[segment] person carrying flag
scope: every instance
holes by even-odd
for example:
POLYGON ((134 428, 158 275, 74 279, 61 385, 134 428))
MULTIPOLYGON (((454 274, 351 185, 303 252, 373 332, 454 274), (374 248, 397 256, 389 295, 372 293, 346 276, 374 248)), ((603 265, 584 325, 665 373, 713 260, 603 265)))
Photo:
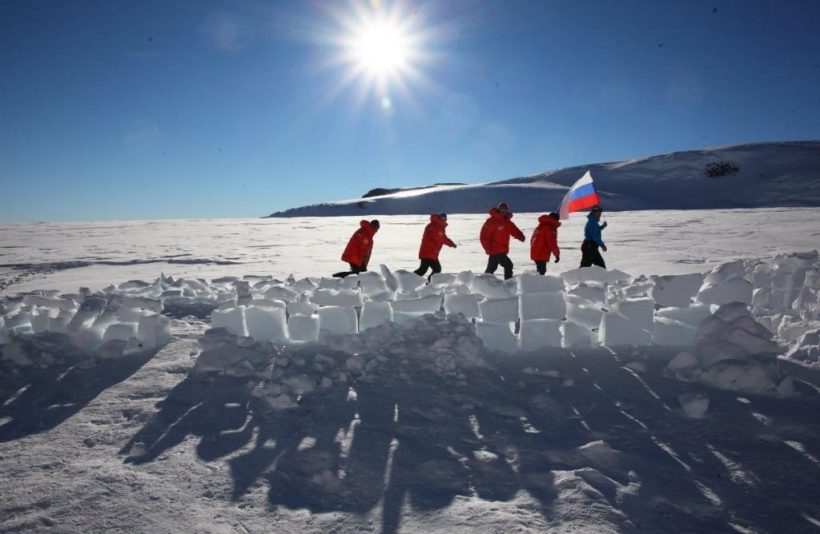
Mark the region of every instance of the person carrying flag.
POLYGON ((596 191, 591 173, 588 171, 571 186, 563 198, 560 209, 560 220, 568 219, 570 213, 580 211, 591 207, 584 233, 584 240, 581 247, 582 255, 580 267, 588 267, 594 264, 606 269, 605 263, 598 249, 606 252, 607 248, 602 239, 601 232, 607 226, 606 222, 598 224, 603 210, 600 205, 600 198, 596 191))
POLYGON ((374 236, 380 227, 379 221, 375 219, 369 222, 365 220, 360 221, 360 227, 351 237, 343 253, 341 259, 350 265, 351 270, 335 273, 333 277, 343 278, 352 274, 358 274, 367 270, 367 266, 369 262, 372 250, 374 236))
POLYGON ((424 276, 429 268, 433 270, 430 277, 434 274, 441 272, 442 268, 438 259, 441 248, 445 244, 450 247, 456 248, 456 244, 446 236, 445 230, 447 223, 447 213, 430 214, 430 221, 424 231, 419 252, 420 266, 414 273, 420 276, 424 276))
POLYGON ((488 257, 488 262, 485 273, 494 274, 500 264, 504 269, 504 278, 508 279, 513 277, 513 263, 509 257, 509 240, 511 236, 523 242, 526 238, 519 228, 511 221, 512 217, 507 204, 502 201, 496 208, 492 208, 489 212, 490 217, 485 221, 480 233, 480 241, 488 257))
POLYGON ((537 271, 541 275, 546 275, 547 264, 551 255, 554 255, 556 264, 560 261, 560 251, 557 241, 557 231, 561 224, 558 213, 553 212, 548 215, 541 215, 538 220, 539 224, 533 232, 531 239, 531 259, 535 262, 537 271))
POLYGON ((560 220, 567 220, 571 212, 578 212, 601 204, 599 195, 597 194, 591 173, 588 170, 584 175, 573 184, 568 190, 563 199, 559 210, 560 214, 560 220))
POLYGON ((606 267, 604 260, 599 251, 599 248, 605 252, 608 250, 602 239, 601 231, 606 228, 607 223, 599 224, 599 221, 602 214, 602 209, 599 205, 595 205, 587 216, 588 219, 584 231, 584 240, 581 247, 582 257, 580 267, 588 267, 592 265, 596 265, 605 269, 606 267))

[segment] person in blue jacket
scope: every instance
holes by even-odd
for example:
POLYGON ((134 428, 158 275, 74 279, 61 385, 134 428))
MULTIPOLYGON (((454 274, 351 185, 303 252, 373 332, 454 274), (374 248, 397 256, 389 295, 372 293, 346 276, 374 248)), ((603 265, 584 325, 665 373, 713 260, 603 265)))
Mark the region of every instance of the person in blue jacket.
POLYGON ((595 205, 588 215, 588 220, 585 227, 584 234, 584 240, 581 247, 582 257, 580 267, 587 267, 595 265, 606 268, 604 260, 599 250, 607 251, 607 247, 603 241, 601 233, 606 227, 608 223, 598 224, 603 210, 599 205, 595 205))

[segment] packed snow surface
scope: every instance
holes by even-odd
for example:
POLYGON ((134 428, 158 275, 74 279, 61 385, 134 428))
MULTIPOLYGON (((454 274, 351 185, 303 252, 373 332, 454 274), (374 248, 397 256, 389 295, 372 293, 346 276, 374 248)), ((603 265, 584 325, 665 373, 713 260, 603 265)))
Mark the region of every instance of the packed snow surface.
MULTIPOLYGON (((223 276, 270 275, 282 279, 291 274, 298 278, 328 275, 346 266, 339 260, 348 238, 359 226, 360 217, 310 217, 287 219, 186 220, 0 224, 0 295, 48 288, 73 293, 80 285, 95 290, 130 279, 152 280, 162 273, 176 277, 215 279, 223 276)), ((610 249, 604 255, 608 264, 633 275, 648 274, 666 275, 703 272, 726 260, 768 257, 781 253, 814 249, 820 241, 820 209, 782 209, 604 212, 604 218, 609 224, 603 236, 610 249)), ((381 227, 374 240, 372 265, 387 264, 392 270, 418 268, 417 251, 429 215, 380 216, 381 227)), ((444 248, 440 258, 445 272, 483 271, 487 260, 477 237, 487 214, 449 216, 447 233, 458 245, 457 249, 444 248)), ((559 228, 559 244, 563 252, 561 263, 548 265, 549 273, 556 274, 578 267, 585 215, 575 214, 559 228)), ((517 272, 534 268, 529 256, 529 244, 512 241, 509 253, 517 272)), ((541 213, 519 213, 519 207, 511 202, 515 222, 529 239, 541 213)), ((448 211, 448 204, 439 204, 431 212, 448 211)), ((545 212, 556 208, 541 203, 545 212)))
MULTIPOLYGON (((129 262, 128 257, 176 242, 161 222, 148 233, 130 223, 90 231, 79 224, 63 237, 98 231, 91 243, 121 243, 142 234, 142 244, 108 255, 104 265, 75 257, 71 239, 51 241, 60 252, 7 250, 2 254, 88 262, 84 267, 41 269, 48 261, 14 264, 0 303, 0 476, 15 483, 0 485, 0 531, 302 532, 529 531, 588 532, 729 531, 808 531, 820 523, 820 439, 817 344, 820 321, 820 258, 805 237, 817 210, 708 212, 709 222, 689 222, 707 235, 732 234, 723 242, 683 236, 664 240, 614 231, 609 237, 611 270, 577 268, 577 253, 567 245, 558 268, 542 278, 515 256, 518 276, 508 281, 481 273, 480 255, 465 251, 478 268, 454 269, 457 254, 443 257, 446 272, 427 280, 414 275, 408 252, 423 227, 422 218, 385 218, 382 229, 407 225, 411 230, 377 234, 373 271, 338 280, 315 271, 333 272, 340 263, 326 259, 313 265, 295 244, 302 231, 269 235, 271 242, 293 244, 293 254, 269 258, 268 272, 261 271, 263 257, 242 247, 227 253, 189 229, 176 243, 196 252, 186 263, 129 262), (768 240, 737 227, 764 219, 781 221, 768 240), (99 275, 106 268, 114 280, 64 288, 71 274, 99 275), (620 247, 633 251, 625 270, 613 254, 620 247), (799 227, 802 246, 786 249, 799 227)), ((306 219, 312 236, 337 236, 340 250, 351 225, 306 219)), ((8 225, 14 235, 58 232, 55 226, 8 225)), ((253 223, 228 221, 222 230, 228 243, 253 223)), ((645 227, 668 225, 641 212, 621 221, 647 220, 645 227)), ((483 218, 465 218, 465 228, 475 234, 483 218)), ((573 219, 565 237, 580 230, 573 219)))

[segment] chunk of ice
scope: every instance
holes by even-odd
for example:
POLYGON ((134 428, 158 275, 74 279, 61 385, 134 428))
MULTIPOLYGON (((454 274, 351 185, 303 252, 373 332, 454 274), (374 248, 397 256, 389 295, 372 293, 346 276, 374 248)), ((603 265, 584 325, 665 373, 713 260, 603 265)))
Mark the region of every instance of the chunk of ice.
POLYGON ((560 320, 544 319, 534 319, 530 320, 522 320, 519 335, 519 348, 526 351, 540 349, 546 347, 560 347, 562 342, 562 337, 560 328, 562 323, 560 320))
POLYGON ((732 279, 715 285, 704 285, 700 290, 697 296, 698 303, 713 304, 721 305, 734 302, 739 302, 749 305, 752 301, 753 288, 751 283, 743 279, 732 279))
POLYGON ((656 316, 652 333, 652 340, 654 344, 665 346, 691 346, 695 344, 697 336, 697 327, 666 317, 656 316))
POLYGON ((476 333, 488 350, 493 350, 511 354, 517 350, 517 340, 510 327, 509 323, 505 324, 489 323, 479 320, 476 324, 476 333))
POLYGON ((445 294, 444 299, 444 309, 448 315, 454 315, 461 314, 468 319, 478 317, 480 314, 477 297, 475 294, 468 293, 466 294, 445 294))
POLYGON ((211 315, 211 321, 214 328, 224 328, 233 335, 244 337, 248 335, 245 322, 245 309, 243 305, 237 307, 220 310, 214 310, 211 315))
POLYGON ((357 315, 354 307, 338 306, 329 306, 318 309, 317 313, 320 321, 320 331, 324 331, 332 334, 345 335, 357 333, 357 315))
POLYGON ((563 279, 556 276, 543 276, 539 274, 529 272, 525 272, 517 277, 517 288, 519 294, 550 292, 562 292, 565 288, 563 279))
POLYGON ((684 393, 678 397, 679 402, 684 412, 688 417, 698 419, 703 418, 709 407, 709 399, 706 395, 695 393, 684 393))
POLYGON ((438 312, 441 308, 442 297, 439 295, 431 295, 426 297, 417 299, 399 300, 393 301, 392 305, 394 312, 418 314, 426 314, 438 312))
POLYGON ((309 315, 295 314, 288 317, 288 331, 291 340, 301 342, 311 342, 318 340, 320 321, 318 314, 309 315))
POLYGON ((653 289, 652 295, 656 303, 663 307, 673 307, 682 308, 688 306, 692 299, 698 292, 703 282, 703 274, 695 273, 694 274, 659 276, 652 276, 655 285, 653 289))
POLYGON ((583 347, 588 347, 594 344, 593 342, 597 340, 597 336, 593 335, 589 328, 570 321, 565 321, 561 324, 562 342, 562 347, 566 348, 583 347))
POLYGON ((516 321, 519 317, 518 297, 516 297, 501 299, 486 299, 479 303, 479 308, 483 322, 488 323, 507 323, 516 321))
POLYGON ((393 310, 390 302, 382 302, 366 301, 363 306, 360 321, 360 331, 375 327, 385 323, 392 322, 393 318, 393 310))
POLYGON ((252 337, 257 340, 276 340, 283 341, 288 338, 286 322, 286 317, 285 310, 280 307, 271 307, 249 306, 245 310, 245 317, 248 336, 252 337))
POLYGON ((525 321, 535 319, 548 319, 561 320, 565 317, 566 309, 563 293, 559 292, 542 292, 540 293, 522 293, 519 297, 519 313, 521 320, 525 321))
POLYGON ((650 334, 647 330, 643 329, 639 324, 622 315, 613 311, 614 312, 604 313, 601 319, 599 330, 599 339, 602 344, 609 347, 622 346, 637 346, 650 344, 651 339, 650 334))

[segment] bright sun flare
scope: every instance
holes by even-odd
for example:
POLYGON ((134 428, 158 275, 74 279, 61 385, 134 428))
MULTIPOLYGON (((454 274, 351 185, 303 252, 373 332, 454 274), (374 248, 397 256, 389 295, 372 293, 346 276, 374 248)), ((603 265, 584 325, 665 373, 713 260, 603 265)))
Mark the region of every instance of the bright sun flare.
POLYGON ((373 75, 382 76, 401 71, 407 64, 408 56, 410 52, 407 36, 398 27, 386 22, 374 22, 364 28, 356 37, 353 47, 353 53, 356 61, 362 69, 373 75))
POLYGON ((431 45, 439 36, 437 27, 425 24, 425 17, 417 10, 410 14, 403 11, 398 4, 391 4, 391 9, 382 6, 378 0, 348 2, 328 3, 337 6, 350 6, 349 10, 333 7, 330 16, 336 23, 332 25, 325 41, 334 48, 328 56, 328 66, 339 72, 336 84, 328 92, 328 101, 349 88, 355 88, 354 109, 363 109, 364 102, 377 102, 379 107, 389 115, 400 109, 408 109, 416 105, 413 93, 432 89, 434 85, 424 70, 437 58, 431 51, 431 45))

